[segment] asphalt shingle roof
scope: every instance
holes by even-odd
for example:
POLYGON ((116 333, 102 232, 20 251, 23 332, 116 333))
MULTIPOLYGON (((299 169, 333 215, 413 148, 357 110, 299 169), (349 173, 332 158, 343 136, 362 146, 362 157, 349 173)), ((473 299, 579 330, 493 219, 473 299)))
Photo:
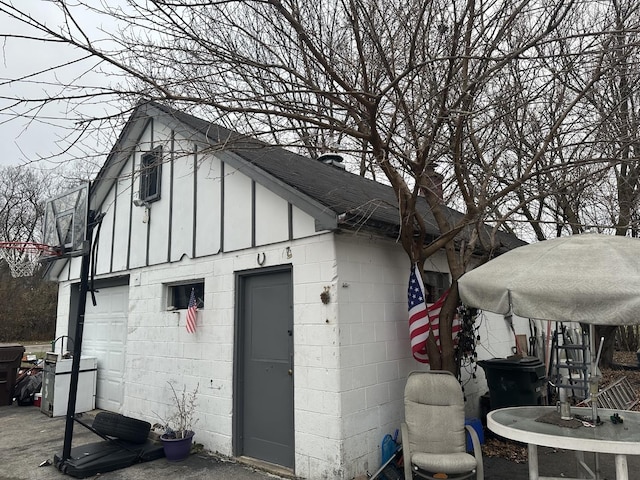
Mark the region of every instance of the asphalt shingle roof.
MULTIPOLYGON (((399 214, 396 197, 392 187, 348 172, 343 169, 294 153, 282 147, 267 144, 254 138, 245 136, 176 109, 155 102, 150 105, 187 127, 204 136, 211 147, 230 151, 250 164, 316 201, 339 217, 339 227, 373 230, 386 236, 397 237, 399 230, 399 214)), ((418 208, 423 216, 427 229, 427 234, 435 238, 440 232, 425 200, 421 197, 418 201, 418 208)), ((513 235, 500 232, 499 237, 501 245, 507 249, 525 244, 513 235)), ((449 213, 454 220, 463 217, 461 213, 451 209, 449 213)))

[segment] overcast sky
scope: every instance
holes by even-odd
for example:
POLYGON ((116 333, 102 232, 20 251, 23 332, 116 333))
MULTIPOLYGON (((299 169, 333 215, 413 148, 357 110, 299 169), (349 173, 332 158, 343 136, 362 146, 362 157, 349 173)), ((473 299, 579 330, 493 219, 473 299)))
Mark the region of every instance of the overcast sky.
MULTIPOLYGON (((69 146, 65 138, 77 135, 78 128, 74 121, 79 116, 74 112, 69 112, 65 104, 55 102, 42 109, 36 110, 25 105, 13 106, 15 102, 9 98, 53 97, 60 91, 59 80, 72 83, 79 75, 85 74, 79 81, 83 84, 100 85, 110 81, 104 74, 88 73, 96 68, 95 61, 86 61, 74 66, 25 78, 30 75, 70 61, 79 57, 80 53, 65 45, 56 45, 25 39, 7 38, 1 43, 0 76, 0 138, 1 144, 0 165, 20 165, 52 157, 52 161, 37 161, 35 165, 44 169, 57 168, 60 163, 74 157, 82 157, 84 151, 76 147, 64 156, 59 154, 69 146)), ((49 26, 60 25, 61 17, 57 7, 44 0, 14 0, 3 4, 12 3, 18 6, 49 26)), ((0 34, 34 34, 19 22, 0 11, 0 34)), ((94 27, 103 27, 106 19, 96 19, 87 13, 78 12, 79 19, 94 27)), ((84 105, 84 114, 103 115, 108 105, 84 105)), ((95 36, 102 34, 94 29, 95 36)))

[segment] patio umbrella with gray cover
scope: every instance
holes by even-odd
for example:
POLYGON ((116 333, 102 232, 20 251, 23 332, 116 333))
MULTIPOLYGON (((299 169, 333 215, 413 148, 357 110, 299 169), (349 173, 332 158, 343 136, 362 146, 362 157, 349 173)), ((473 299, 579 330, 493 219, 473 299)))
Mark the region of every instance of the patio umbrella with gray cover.
POLYGON ((511 312, 522 317, 558 321, 570 321, 606 325, 640 324, 640 239, 590 233, 557 238, 518 247, 464 274, 459 280, 460 297, 465 305, 505 315, 511 312))
MULTIPOLYGON (((505 315, 512 313, 522 317, 554 321, 572 321, 590 324, 591 355, 589 361, 589 386, 591 395, 598 391, 599 378, 596 374, 600 352, 595 356, 595 325, 624 325, 640 323, 640 239, 598 234, 581 234, 539 242, 516 248, 463 275, 459 280, 460 297, 465 305, 505 315)), ((570 405, 560 394, 560 408, 562 419, 571 418, 570 405)), ((598 418, 597 409, 598 401, 592 401, 592 419, 598 418)), ((595 472, 599 470, 597 454, 595 460, 595 472)), ((556 383, 559 388, 572 385, 556 383)), ((547 370, 550 363, 547 355, 547 370)))

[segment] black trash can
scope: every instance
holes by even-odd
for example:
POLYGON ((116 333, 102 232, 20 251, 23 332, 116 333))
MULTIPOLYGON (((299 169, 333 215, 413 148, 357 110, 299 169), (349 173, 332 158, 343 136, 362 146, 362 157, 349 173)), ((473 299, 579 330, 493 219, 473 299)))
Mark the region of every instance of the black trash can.
POLYGON ((541 405, 545 403, 546 387, 547 379, 545 375, 545 364, 536 357, 527 357, 515 356, 506 358, 496 358, 477 362, 484 369, 489 389, 490 403, 490 409, 494 410, 500 408, 514 406, 541 405))
POLYGON ((14 389, 18 370, 20 366, 25 350, 24 346, 15 344, 0 344, 0 405, 11 405, 13 401, 14 389))

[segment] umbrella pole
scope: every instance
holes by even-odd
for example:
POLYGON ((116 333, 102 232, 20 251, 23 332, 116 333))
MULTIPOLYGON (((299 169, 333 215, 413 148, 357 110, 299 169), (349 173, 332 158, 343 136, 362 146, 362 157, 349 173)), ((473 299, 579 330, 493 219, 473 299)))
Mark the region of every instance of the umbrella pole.
MULTIPOLYGON (((590 323, 590 395, 594 401, 597 396, 600 377, 598 374, 598 366, 604 342, 604 336, 600 340, 600 344, 596 350, 596 340, 595 325, 590 323), (594 357, 593 353, 597 351, 597 353, 594 357)), ((591 402, 595 405, 595 401, 591 402)))
POLYGON ((589 364, 590 368, 589 373, 589 393, 593 409, 593 420, 597 421, 597 413, 596 396, 598 387, 596 378, 597 374, 596 345, 596 340, 595 325, 590 323, 589 328, 589 364))
MULTIPOLYGON (((594 324, 590 324, 589 330, 590 332, 590 367, 591 369, 589 379, 589 390, 592 408, 592 420, 594 425, 598 425, 597 403, 598 385, 599 379, 597 369, 603 341, 600 342, 600 346, 597 355, 593 355, 596 351, 596 333, 594 324)), ((596 478, 600 478, 599 456, 597 452, 594 455, 594 465, 596 478)))
POLYGON ((551 353, 551 320, 547 320, 547 329, 545 341, 545 362, 546 376, 548 377, 550 373, 551 353))

